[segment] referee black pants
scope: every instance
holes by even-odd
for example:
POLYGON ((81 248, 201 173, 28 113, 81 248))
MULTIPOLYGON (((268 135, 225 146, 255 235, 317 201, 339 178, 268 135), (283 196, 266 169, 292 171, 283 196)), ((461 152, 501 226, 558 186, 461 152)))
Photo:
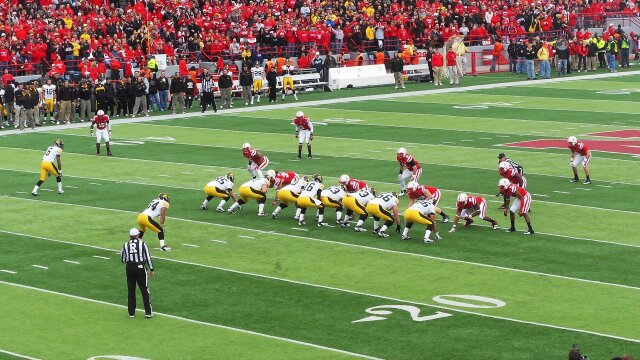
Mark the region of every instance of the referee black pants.
POLYGON ((202 112, 205 112, 208 106, 210 105, 216 113, 217 109, 215 101, 213 92, 202 92, 201 102, 202 112))
POLYGON ((126 264, 126 270, 128 289, 128 312, 130 316, 134 316, 136 308, 136 283, 141 291, 146 315, 152 315, 152 308, 150 302, 150 295, 147 283, 147 273, 144 265, 130 264, 126 264))

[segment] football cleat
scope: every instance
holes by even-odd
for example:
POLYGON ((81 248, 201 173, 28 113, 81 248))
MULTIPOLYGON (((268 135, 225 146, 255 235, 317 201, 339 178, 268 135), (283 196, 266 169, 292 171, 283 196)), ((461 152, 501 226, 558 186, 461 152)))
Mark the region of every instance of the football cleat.
POLYGON ((409 240, 412 239, 408 236, 402 236, 401 239, 404 240, 409 240))
POLYGON ((374 228, 373 231, 374 234, 377 234, 379 232, 379 228, 374 228))
POLYGON ((220 213, 224 213, 225 211, 222 207, 218 207, 217 206, 216 211, 220 213))
POLYGON ((30 193, 34 196, 38 196, 40 195, 36 192, 35 192, 30 193))
POLYGON ((329 224, 325 222, 319 222, 316 224, 320 227, 324 227, 329 226, 329 224))
POLYGON ((299 220, 299 215, 295 215, 294 218, 295 220, 299 220))
POLYGON ((403 190, 397 195, 402 196, 403 196, 407 194, 407 191, 405 190, 403 190))
POLYGON ((230 214, 236 214, 236 211, 231 209, 229 209, 226 211, 230 214))
POLYGON ((498 223, 495 221, 494 221, 491 226, 492 230, 496 230, 498 227, 498 223))
POLYGON ((359 232, 366 232, 367 230, 365 228, 361 227, 357 226, 359 227, 355 227, 354 230, 354 231, 359 232))
POLYGON ((445 216, 442 221, 444 223, 448 223, 449 221, 450 220, 448 216, 445 216))
POLYGON ((272 214, 272 219, 277 219, 277 214, 273 213, 272 214))
POLYGON ((113 155, 111 151, 108 151, 107 154, 107 156, 112 156, 113 155))
POLYGON ((203 204, 201 204, 200 209, 203 210, 208 210, 208 207, 203 204))
POLYGON ((535 232, 532 230, 528 231, 524 233, 522 234, 524 235, 533 235, 535 232))
POLYGON ((467 219, 466 220, 464 226, 465 227, 467 227, 471 225, 474 221, 473 219, 469 218, 467 219))
POLYGON ((350 223, 347 221, 343 222, 340 222, 341 227, 346 228, 350 227, 350 223))
POLYGON ((58 193, 59 194, 64 194, 64 191, 63 190, 59 190, 58 193))
POLYGON ((302 221, 299 221, 298 224, 300 226, 306 225, 306 223, 303 219, 302 221))
POLYGON ((312 155, 308 155, 307 157, 308 159, 312 159, 312 155))
POLYGON ((162 246, 161 249, 163 251, 170 251, 171 249, 171 247, 169 247, 165 245, 166 246, 162 246))
POLYGON ((506 232, 514 232, 516 231, 515 227, 512 227, 508 229, 507 228, 506 232))
POLYGON ((258 215, 259 217, 263 217, 267 215, 263 212, 259 212, 258 215))
POLYGON ((428 238, 424 238, 423 241, 423 243, 427 244, 431 244, 435 242, 434 241, 428 238))
POLYGON ((389 234, 385 233, 387 232, 380 231, 378 233, 377 231, 377 235, 380 237, 385 238, 389 237, 389 234))
POLYGON ((590 179, 586 179, 588 180, 585 180, 583 184, 587 185, 590 184, 591 184, 591 180, 590 179))
POLYGON ((569 181, 572 183, 576 183, 579 182, 579 178, 573 178, 569 181))

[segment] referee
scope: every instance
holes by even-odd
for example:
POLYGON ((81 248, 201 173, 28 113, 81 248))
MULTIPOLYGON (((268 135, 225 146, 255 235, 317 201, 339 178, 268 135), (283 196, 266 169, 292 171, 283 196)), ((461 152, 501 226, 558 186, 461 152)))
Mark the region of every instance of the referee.
POLYGON ((202 113, 204 113, 209 105, 211 105, 214 111, 217 112, 217 109, 214 97, 214 88, 215 84, 213 79, 211 73, 207 73, 205 77, 201 83, 201 88, 202 94, 201 101, 202 113))
POLYGON ((130 318, 134 318, 136 309, 136 282, 140 289, 143 299, 145 311, 145 317, 150 319, 153 315, 150 300, 149 290, 147 282, 147 273, 146 266, 150 271, 150 276, 154 277, 154 269, 149 251, 147 245, 139 237, 140 233, 138 229, 134 228, 130 230, 130 240, 124 243, 121 256, 121 261, 126 264, 126 270, 128 289, 128 312, 130 318))

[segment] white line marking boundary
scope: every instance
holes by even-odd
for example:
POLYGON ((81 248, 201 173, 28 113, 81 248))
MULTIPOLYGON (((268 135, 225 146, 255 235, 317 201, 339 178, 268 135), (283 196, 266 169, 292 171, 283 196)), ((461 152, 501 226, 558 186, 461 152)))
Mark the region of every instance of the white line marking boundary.
POLYGON ((13 356, 18 357, 23 359, 34 360, 39 360, 41 359, 37 358, 21 354, 2 349, 0 349, 0 353, 2 353, 13 356))

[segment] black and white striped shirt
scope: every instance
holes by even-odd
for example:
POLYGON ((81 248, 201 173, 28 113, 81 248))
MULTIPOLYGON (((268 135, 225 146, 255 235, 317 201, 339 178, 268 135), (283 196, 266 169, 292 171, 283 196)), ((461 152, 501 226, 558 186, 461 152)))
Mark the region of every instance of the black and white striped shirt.
POLYGON ((522 166, 511 159, 510 158, 506 158, 505 161, 509 163, 520 175, 523 175, 524 171, 524 169, 522 166))
POLYGON ((201 83, 201 91, 204 92, 213 92, 215 84, 213 79, 204 79, 201 83))
POLYGON ((124 243, 121 255, 121 259, 122 263, 143 265, 147 264, 150 270, 150 271, 154 271, 152 260, 147 246, 142 240, 138 239, 132 239, 124 243))

